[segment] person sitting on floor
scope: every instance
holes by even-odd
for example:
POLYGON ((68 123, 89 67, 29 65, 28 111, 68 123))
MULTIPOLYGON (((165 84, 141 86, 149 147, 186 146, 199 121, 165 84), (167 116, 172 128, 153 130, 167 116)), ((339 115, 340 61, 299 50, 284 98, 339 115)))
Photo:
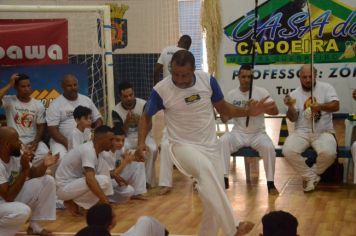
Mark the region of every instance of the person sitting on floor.
POLYGON ((70 211, 73 216, 81 215, 80 208, 88 209, 99 202, 105 203, 109 203, 109 199, 108 196, 113 194, 109 168, 104 160, 100 156, 100 152, 110 150, 111 148, 114 135, 110 127, 104 125, 96 128, 94 132, 94 137, 92 141, 82 144, 68 152, 62 159, 56 172, 57 194, 58 199, 63 200, 65 208, 70 211))
POLYGON ((143 199, 145 198, 141 195, 147 192, 146 185, 145 166, 143 160, 137 160, 136 157, 128 152, 130 150, 125 150, 124 146, 125 138, 125 133, 121 127, 113 127, 114 136, 113 143, 111 150, 106 152, 106 151, 101 153, 101 157, 106 161, 109 167, 114 191, 114 195, 109 197, 111 201, 118 203, 127 200, 131 198, 136 199, 143 199))
POLYGON ((29 226, 27 229, 27 234, 34 235, 51 236, 53 233, 43 228, 38 222, 44 220, 56 220, 55 200, 56 192, 55 182, 52 176, 46 175, 46 171, 48 167, 55 164, 59 160, 59 155, 52 155, 48 153, 37 166, 32 166, 31 162, 34 154, 32 149, 24 148, 21 151, 21 143, 18 133, 14 128, 6 127, 0 127, 0 236, 11 236, 15 234, 24 222, 30 216, 29 226))
POLYGON ((259 235, 264 236, 297 236, 297 232, 298 222, 296 218, 291 214, 287 212, 283 211, 272 211, 262 217, 263 232, 264 233, 259 235))
MULTIPOLYGON (((88 210, 86 218, 88 226, 79 231, 76 235, 77 236, 91 235, 89 234, 84 234, 81 232, 95 231, 102 231, 106 234, 103 229, 104 229, 108 232, 114 228, 116 224, 117 217, 110 204, 98 204, 93 206, 88 210), (103 228, 91 228, 94 226, 103 228)), ((163 225, 159 221, 152 217, 146 216, 142 216, 137 220, 136 224, 129 229, 129 230, 122 234, 122 236, 167 236, 169 233, 163 225)))

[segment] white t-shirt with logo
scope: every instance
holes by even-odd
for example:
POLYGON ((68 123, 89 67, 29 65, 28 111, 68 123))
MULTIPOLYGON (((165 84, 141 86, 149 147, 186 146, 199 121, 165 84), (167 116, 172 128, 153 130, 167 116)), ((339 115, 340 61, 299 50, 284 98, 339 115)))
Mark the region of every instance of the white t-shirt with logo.
POLYGON ((6 114, 7 126, 14 128, 18 133, 21 141, 26 144, 34 140, 37 132, 37 124, 41 124, 45 123, 45 109, 42 103, 38 100, 31 98, 30 102, 22 102, 18 99, 16 95, 9 95, 3 97, 2 102, 2 106, 5 110, 6 114))
POLYGON ((163 66, 163 78, 165 78, 170 75, 170 70, 169 66, 173 55, 174 53, 180 50, 186 50, 183 48, 181 48, 177 46, 171 46, 164 48, 161 53, 159 59, 158 57, 157 63, 162 64, 163 66))
POLYGON ((73 131, 72 134, 68 140, 68 150, 70 150, 78 146, 91 140, 92 134, 91 129, 87 128, 85 128, 83 132, 81 131, 76 127, 73 131))
POLYGON ((109 169, 106 162, 102 158, 98 158, 95 151, 94 146, 92 141, 85 143, 80 145, 71 150, 62 158, 59 166, 56 172, 56 177, 57 185, 60 187, 76 179, 84 177, 84 167, 89 167, 95 170, 95 174, 105 175, 110 177, 109 169))
MULTIPOLYGON (((11 156, 10 159, 9 163, 4 163, 0 157, 0 184, 8 183, 8 185, 12 185, 20 173, 21 170, 20 157, 15 157, 11 156)), ((0 203, 5 201, 0 195, 0 203)))
POLYGON ((62 135, 69 139, 73 131, 76 126, 75 120, 73 116, 73 112, 76 107, 80 105, 90 108, 92 112, 92 120, 95 121, 101 117, 101 115, 96 107, 90 98, 84 95, 78 94, 78 98, 74 101, 68 100, 62 94, 58 97, 51 103, 46 112, 46 118, 48 126, 59 126, 59 130, 62 135))
MULTIPOLYGON (((307 119, 305 113, 306 108, 310 107, 311 101, 311 95, 310 91, 307 92, 302 89, 300 86, 289 95, 297 101, 295 105, 297 112, 299 112, 298 118, 295 124, 295 130, 298 132, 308 133, 312 132, 312 123, 311 119, 307 119)), ((334 88, 329 84, 321 81, 317 81, 313 91, 313 95, 316 101, 321 104, 333 101, 339 101, 339 99, 334 88)), ((315 119, 315 130, 317 133, 328 132, 334 132, 333 124, 332 119, 332 113, 323 111, 319 114, 321 114, 320 119, 315 119)))
MULTIPOLYGON (((266 131, 265 130, 264 114, 260 114, 260 115, 249 118, 249 125, 250 126, 246 127, 246 117, 235 117, 232 119, 234 124, 233 131, 247 133, 254 133, 266 131)), ((228 93, 226 97, 226 101, 238 107, 242 108, 246 107, 249 100, 249 91, 245 92, 241 92, 240 87, 232 90, 228 93)), ((259 101, 266 97, 270 95, 266 89, 260 87, 254 86, 252 92, 252 99, 259 101)), ((266 102, 274 101, 270 97, 266 102)))
POLYGON ((224 97, 216 80, 208 74, 202 71, 195 71, 194 83, 191 87, 183 89, 176 86, 172 81, 171 75, 159 82, 154 88, 147 103, 145 112, 152 117, 158 111, 164 109, 165 121, 170 142, 174 143, 191 144, 203 147, 215 151, 218 145, 215 128, 215 121, 213 103, 221 101, 224 97))

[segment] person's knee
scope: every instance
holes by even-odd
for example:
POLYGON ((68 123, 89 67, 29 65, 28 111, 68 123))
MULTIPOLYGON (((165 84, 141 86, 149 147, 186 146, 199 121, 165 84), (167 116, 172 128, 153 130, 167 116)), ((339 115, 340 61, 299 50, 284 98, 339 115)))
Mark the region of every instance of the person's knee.
POLYGON ((292 148, 288 145, 284 144, 284 146, 282 148, 282 153, 284 157, 288 160, 290 160, 295 153, 292 148))
POLYGON ((16 205, 14 208, 14 212, 8 215, 8 219, 7 224, 9 226, 15 226, 20 225, 26 222, 29 218, 31 214, 31 208, 25 204, 21 203, 16 203, 16 205))
POLYGON ((29 218, 31 214, 31 208, 28 206, 24 204, 21 204, 21 206, 17 206, 16 209, 16 214, 17 214, 16 218, 19 222, 23 222, 23 223, 27 221, 29 218))
POLYGON ((56 184, 55 180, 52 176, 48 175, 45 175, 40 178, 43 178, 43 183, 44 185, 55 186, 56 184))
POLYGON ((112 185, 111 179, 107 176, 103 175, 97 175, 96 178, 98 180, 99 184, 102 189, 109 189, 112 185))
POLYGON ((151 217, 147 216, 140 216, 138 220, 137 219, 137 224, 139 225, 146 226, 146 227, 150 225, 151 223, 152 225, 153 219, 151 217))
POLYGON ((319 152, 318 156, 319 156, 325 159, 329 159, 332 160, 336 158, 336 154, 337 154, 336 150, 336 146, 334 150, 334 148, 330 148, 321 150, 321 152, 319 152))

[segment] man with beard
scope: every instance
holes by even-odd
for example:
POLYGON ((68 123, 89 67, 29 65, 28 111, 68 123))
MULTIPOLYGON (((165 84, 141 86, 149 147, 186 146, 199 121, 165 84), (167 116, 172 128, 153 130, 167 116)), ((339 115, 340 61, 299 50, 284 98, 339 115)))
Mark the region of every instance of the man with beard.
POLYGON ((13 74, 10 79, 7 85, 0 89, 0 104, 5 110, 6 114, 7 126, 14 128, 19 135, 21 142, 31 148, 35 153, 34 159, 32 162, 33 165, 38 165, 43 158, 48 152, 49 150, 45 143, 41 141, 43 137, 45 126, 45 109, 42 103, 38 100, 31 98, 32 90, 29 76, 25 74, 13 74), (16 95, 5 95, 13 86, 16 91, 16 95))
POLYGON ((169 141, 169 149, 173 162, 182 173, 197 180, 197 187, 204 210, 198 235, 213 236, 217 235, 220 228, 224 231, 224 235, 234 236, 246 235, 253 227, 252 222, 240 222, 235 220, 232 207, 224 191, 223 174, 223 165, 220 155, 220 146, 216 136, 214 108, 221 114, 232 117, 247 116, 255 116, 263 113, 265 109, 275 104, 267 101, 268 97, 257 101, 251 101, 248 107, 244 108, 236 107, 225 101, 221 90, 215 78, 202 71, 195 71, 195 59, 192 53, 186 50, 179 50, 173 56, 171 62, 171 75, 158 83, 153 89, 140 120, 137 155, 142 156, 147 149, 144 141, 151 128, 152 116, 160 110, 164 111, 169 141))
POLYGON ((98 110, 90 98, 78 93, 78 83, 77 79, 74 75, 68 74, 63 77, 61 86, 63 90, 63 94, 58 97, 51 103, 46 112, 46 118, 48 126, 48 131, 51 137, 50 142, 50 148, 53 153, 60 153, 61 158, 67 153, 68 147, 68 140, 76 126, 75 120, 73 116, 73 112, 76 107, 80 105, 90 108, 92 112, 91 116, 93 121, 93 126, 97 127, 103 124, 101 116, 98 110))
POLYGON ((30 217, 30 223, 26 233, 48 236, 53 234, 39 225, 37 221, 46 220, 56 220, 55 197, 55 182, 53 177, 45 174, 47 168, 57 162, 59 156, 46 155, 38 166, 31 166, 31 161, 33 157, 33 152, 29 149, 25 149, 21 155, 21 142, 18 134, 15 129, 8 127, 1 127, 0 130, 0 235, 5 236, 10 236, 14 235, 26 220, 30 217))
POLYGON ((110 127, 104 125, 96 128, 94 132, 94 140, 80 145, 69 151, 62 159, 56 172, 57 194, 58 199, 63 200, 65 208, 69 210, 72 215, 76 216, 81 214, 80 207, 88 209, 99 202, 104 203, 109 203, 108 196, 113 194, 109 168, 104 159, 100 157, 100 153, 104 151, 110 151, 114 137, 114 133, 110 127))
POLYGON ((295 122, 295 132, 288 136, 283 147, 283 154, 291 165, 302 177, 304 181, 303 191, 308 192, 313 191, 320 180, 320 176, 334 161, 336 157, 336 151, 337 145, 334 132, 332 117, 332 113, 339 110, 339 100, 335 90, 330 84, 315 80, 317 74, 317 70, 309 65, 302 65, 300 72, 300 78, 301 86, 299 87, 284 98, 284 102, 288 109, 286 115, 291 122, 295 122), (310 167, 301 155, 310 145, 317 153, 316 162, 310 167), (311 97, 311 90, 313 90, 313 97, 311 97), (314 130, 312 128, 314 122, 314 130))
MULTIPOLYGON (((140 98, 136 98, 134 93, 133 86, 128 82, 123 82, 119 84, 119 93, 121 101, 116 105, 112 113, 115 126, 119 126, 123 127, 126 135, 125 144, 125 149, 137 149, 138 127, 138 123, 143 112, 146 101, 140 98)), ((157 146, 154 140, 151 131, 145 141, 146 145, 149 147, 148 151, 145 156, 145 165, 146 181, 148 185, 152 187, 156 185, 155 167, 155 163, 157 156, 157 146)))

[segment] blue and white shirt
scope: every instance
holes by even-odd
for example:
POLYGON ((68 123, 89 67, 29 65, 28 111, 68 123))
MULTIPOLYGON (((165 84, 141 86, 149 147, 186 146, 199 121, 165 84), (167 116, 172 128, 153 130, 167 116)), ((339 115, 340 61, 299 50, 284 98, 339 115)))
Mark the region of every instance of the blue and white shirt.
POLYGON ((160 82, 154 87, 145 107, 145 111, 149 116, 153 116, 157 112, 162 109, 164 110, 167 129, 170 142, 175 143, 191 144, 201 146, 207 148, 217 148, 217 141, 215 127, 215 120, 213 107, 213 103, 221 101, 224 98, 222 92, 215 78, 202 71, 196 71, 194 85, 188 88, 182 89, 174 85, 171 75, 160 82))

